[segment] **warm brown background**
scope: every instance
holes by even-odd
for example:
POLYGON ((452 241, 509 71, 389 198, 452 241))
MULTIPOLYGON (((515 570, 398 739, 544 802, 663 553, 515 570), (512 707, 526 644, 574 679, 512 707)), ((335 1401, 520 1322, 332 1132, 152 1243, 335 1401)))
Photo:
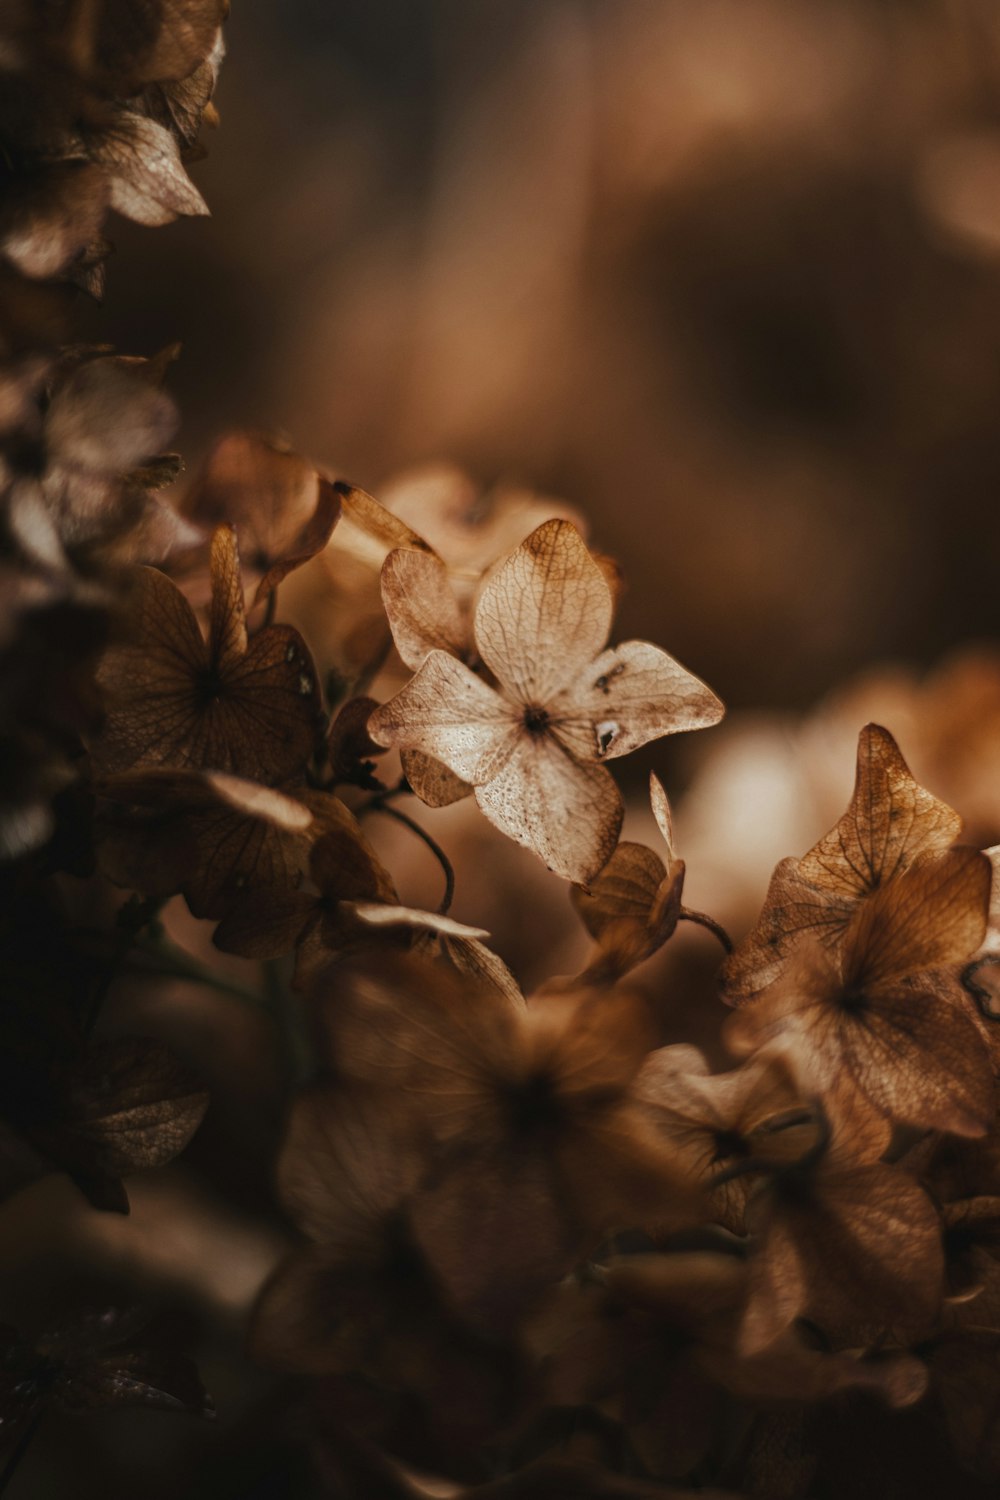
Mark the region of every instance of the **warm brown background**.
POLYGON ((857 666, 891 655, 926 663, 954 642, 995 632, 1000 476, 1000 9, 990 0, 249 0, 235 0, 219 100, 224 122, 196 175, 215 217, 154 232, 121 227, 101 332, 139 353, 180 337, 186 350, 176 376, 190 458, 226 423, 263 423, 374 492, 399 466, 438 455, 461 460, 484 479, 514 477, 574 500, 592 515, 597 542, 621 556, 631 583, 621 627, 663 642, 734 704, 808 704, 857 666))
MULTIPOLYGON (((440 456, 566 497, 591 515, 596 543, 621 557, 630 582, 620 629, 664 644, 738 708, 805 709, 839 688, 848 698, 802 727, 788 720, 696 737, 625 765, 634 792, 648 764, 680 777, 696 741, 726 746, 680 815, 694 899, 745 925, 773 858, 802 851, 844 806, 858 724, 888 712, 920 774, 970 812, 982 837, 999 837, 1000 678, 984 716, 979 675, 918 698, 896 677, 864 690, 842 687, 858 670, 892 657, 924 669, 959 642, 997 634, 1000 496, 1000 5, 987 0, 235 0, 219 97, 224 124, 195 174, 215 217, 151 232, 119 225, 107 305, 85 332, 139 354, 179 338, 186 350, 173 382, 185 415, 180 444, 193 461, 227 425, 263 425, 374 492, 403 465, 440 456)), ((275 1220, 267 1179, 280 1105, 272 1032, 235 1000, 166 985, 140 1000, 140 1021, 208 1070, 213 1108, 188 1160, 136 1183, 130 1222, 90 1214, 66 1182, 52 1178, 23 1196, 0 1244, 4 1317, 49 1316, 53 1298, 147 1296, 167 1337, 194 1351, 222 1412, 216 1427, 142 1411, 51 1421, 10 1487, 10 1499, 248 1500, 317 1494, 305 1473, 297 1392, 254 1371, 242 1354, 248 1303, 288 1230, 275 1220)), ((528 980, 580 944, 564 891, 531 859, 457 813, 440 824, 459 848, 459 913, 486 924, 528 980)), ((715 949, 698 936, 657 991, 676 1036, 713 1022, 715 949)))

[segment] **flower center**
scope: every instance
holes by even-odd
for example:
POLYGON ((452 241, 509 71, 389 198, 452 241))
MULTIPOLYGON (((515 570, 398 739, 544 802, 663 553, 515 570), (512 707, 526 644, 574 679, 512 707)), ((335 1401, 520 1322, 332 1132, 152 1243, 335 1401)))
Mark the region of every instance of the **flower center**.
POLYGON ((528 733, 534 736, 539 736, 545 733, 549 725, 549 714, 545 708, 533 705, 525 706, 523 717, 523 724, 528 733))
POLYGON ((862 988, 856 985, 848 985, 841 992, 839 996, 839 1009, 851 1015, 859 1015, 870 1009, 871 1001, 862 988))

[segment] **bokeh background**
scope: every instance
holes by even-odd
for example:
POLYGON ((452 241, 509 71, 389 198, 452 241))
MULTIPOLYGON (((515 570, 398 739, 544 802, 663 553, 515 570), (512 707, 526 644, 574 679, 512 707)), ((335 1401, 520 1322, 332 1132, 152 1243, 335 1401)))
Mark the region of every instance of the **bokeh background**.
POLYGON ((375 493, 400 468, 431 458, 457 459, 482 480, 513 479, 570 499, 591 515, 596 541, 623 559, 630 583, 621 628, 664 642, 735 705, 807 705, 859 667, 889 656, 925 665, 955 643, 995 633, 1000 476, 1000 16, 993 0, 325 0, 235 0, 218 100, 223 122, 196 174, 214 216, 152 233, 122 224, 97 333, 139 353, 182 339, 174 386, 186 417, 181 443, 190 461, 225 424, 262 424, 375 493))
MULTIPOLYGON (((179 338, 185 350, 171 380, 185 419, 179 441, 191 468, 228 426, 278 431, 319 463, 378 494, 399 472, 434 459, 458 462, 484 484, 517 483, 566 499, 590 516, 593 542, 622 560, 628 582, 617 634, 656 640, 711 683, 732 708, 726 727, 621 764, 633 801, 631 835, 656 840, 642 807, 643 773, 655 765, 676 797, 689 900, 745 931, 777 858, 802 851, 838 817, 851 787, 856 731, 872 717, 892 727, 918 775, 961 809, 981 842, 1000 840, 1000 600, 1000 9, 995 0, 235 0, 219 94, 222 126, 194 173, 214 216, 149 232, 120 222, 105 308, 88 314, 83 334, 143 355, 179 338)), ((138 1001, 140 1021, 209 1073, 213 1109, 185 1162, 135 1182, 131 1220, 94 1216, 58 1178, 22 1194, 0 1237, 4 1316, 50 1313, 54 1293, 148 1297, 162 1334, 193 1350, 221 1408, 216 1428, 144 1412, 53 1421, 10 1485, 11 1500, 304 1496, 322 1493, 305 1457, 308 1399, 254 1370, 242 1354, 248 1307, 291 1232, 275 1215, 268 1180, 284 1102, 269 1022, 230 997, 160 983, 138 1001)), ((562 886, 464 806, 438 814, 437 834, 457 857, 458 916, 484 924, 526 983, 572 968, 583 947, 562 886)), ((676 941, 647 979, 672 1039, 712 1040, 717 952, 700 932, 676 941)), ((383 850, 406 893, 423 900, 438 872, 402 841, 383 850)), ((174 935, 208 955, 208 932, 174 912, 174 935)), ((134 993, 121 1022, 135 1028, 134 993)))

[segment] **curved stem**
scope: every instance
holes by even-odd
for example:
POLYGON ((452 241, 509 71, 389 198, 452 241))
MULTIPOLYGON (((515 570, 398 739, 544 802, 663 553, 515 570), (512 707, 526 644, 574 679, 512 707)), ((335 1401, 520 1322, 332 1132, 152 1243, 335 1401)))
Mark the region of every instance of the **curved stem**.
POLYGON ((277 605, 277 585, 270 592, 267 597, 263 622, 261 628, 266 628, 274 623, 277 605))
POLYGON ((713 918, 707 914, 682 906, 679 915, 679 919, 688 921, 705 928, 715 936, 727 954, 732 954, 735 946, 731 938, 725 928, 713 918))
POLYGON ((440 846, 424 828, 407 814, 395 807, 386 805, 383 798, 375 798, 363 810, 377 812, 394 819, 410 829, 429 849, 440 865, 445 877, 445 892, 438 909, 439 915, 446 915, 453 901, 455 882, 454 871, 449 859, 440 846))

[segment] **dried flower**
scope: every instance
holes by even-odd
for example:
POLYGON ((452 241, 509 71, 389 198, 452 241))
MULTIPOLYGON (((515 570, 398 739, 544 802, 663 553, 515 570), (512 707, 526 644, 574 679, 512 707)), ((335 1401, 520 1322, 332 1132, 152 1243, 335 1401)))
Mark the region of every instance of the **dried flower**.
POLYGON ((724 709, 712 692, 657 647, 636 641, 602 653, 610 629, 612 602, 607 583, 572 525, 554 520, 538 528, 489 578, 477 600, 473 629, 479 656, 498 681, 494 690, 446 651, 432 650, 407 688, 371 716, 370 731, 378 743, 425 751, 475 787, 479 806, 499 829, 540 855, 555 872, 583 884, 594 877, 612 854, 624 814, 620 794, 602 763, 662 735, 717 723, 724 709))

